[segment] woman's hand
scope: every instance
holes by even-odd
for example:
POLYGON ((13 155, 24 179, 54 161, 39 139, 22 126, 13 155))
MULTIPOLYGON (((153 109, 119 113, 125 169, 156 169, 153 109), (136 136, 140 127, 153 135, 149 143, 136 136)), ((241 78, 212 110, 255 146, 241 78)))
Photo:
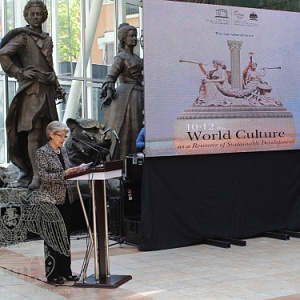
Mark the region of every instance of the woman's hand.
POLYGON ((77 167, 68 168, 70 169, 65 170, 65 174, 66 176, 78 173, 80 168, 80 166, 75 166, 77 167))

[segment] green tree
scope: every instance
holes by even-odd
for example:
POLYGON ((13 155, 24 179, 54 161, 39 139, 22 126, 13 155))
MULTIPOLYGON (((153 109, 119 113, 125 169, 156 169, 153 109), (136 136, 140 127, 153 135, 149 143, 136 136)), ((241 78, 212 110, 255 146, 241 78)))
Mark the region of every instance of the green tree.
POLYGON ((57 4, 57 11, 58 18, 57 22, 58 30, 58 46, 59 62, 68 62, 72 63, 77 61, 80 49, 80 0, 74 0, 64 1, 60 0, 57 4))

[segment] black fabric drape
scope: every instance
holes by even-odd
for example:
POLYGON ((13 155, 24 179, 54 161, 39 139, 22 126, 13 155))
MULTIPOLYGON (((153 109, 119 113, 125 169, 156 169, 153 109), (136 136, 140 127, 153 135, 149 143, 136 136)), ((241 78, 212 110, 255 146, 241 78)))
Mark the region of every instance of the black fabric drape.
POLYGON ((146 158, 144 163, 142 185, 142 212, 141 216, 142 228, 142 241, 140 245, 140 250, 153 250, 174 248, 199 243, 205 239, 222 237, 241 238, 246 238, 258 235, 268 231, 273 231, 282 229, 295 230, 300 229, 300 151, 287 151, 261 152, 168 157, 146 158))

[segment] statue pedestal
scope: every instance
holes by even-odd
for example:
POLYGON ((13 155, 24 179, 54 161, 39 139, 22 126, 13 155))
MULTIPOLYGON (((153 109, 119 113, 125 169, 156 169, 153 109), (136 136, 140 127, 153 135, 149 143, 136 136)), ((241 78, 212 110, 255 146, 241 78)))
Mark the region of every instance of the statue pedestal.
POLYGON ((292 113, 287 111, 283 106, 274 106, 270 107, 189 107, 177 117, 175 128, 174 142, 176 150, 179 155, 207 154, 218 153, 247 152, 256 151, 284 150, 293 149, 296 138, 296 129, 292 113))

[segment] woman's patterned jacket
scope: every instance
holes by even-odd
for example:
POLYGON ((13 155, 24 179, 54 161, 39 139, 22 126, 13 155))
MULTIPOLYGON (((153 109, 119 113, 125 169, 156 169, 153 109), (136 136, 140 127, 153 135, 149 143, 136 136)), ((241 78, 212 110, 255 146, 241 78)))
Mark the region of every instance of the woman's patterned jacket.
MULTIPOLYGON (((48 142, 47 144, 37 150, 36 155, 38 171, 39 176, 42 181, 40 189, 44 192, 48 194, 52 199, 54 204, 61 205, 65 203, 66 196, 66 192, 68 192, 68 196, 70 203, 74 202, 70 184, 65 179, 65 173, 62 165, 57 155, 48 142)), ((66 169, 71 167, 66 148, 60 148, 66 169)))

